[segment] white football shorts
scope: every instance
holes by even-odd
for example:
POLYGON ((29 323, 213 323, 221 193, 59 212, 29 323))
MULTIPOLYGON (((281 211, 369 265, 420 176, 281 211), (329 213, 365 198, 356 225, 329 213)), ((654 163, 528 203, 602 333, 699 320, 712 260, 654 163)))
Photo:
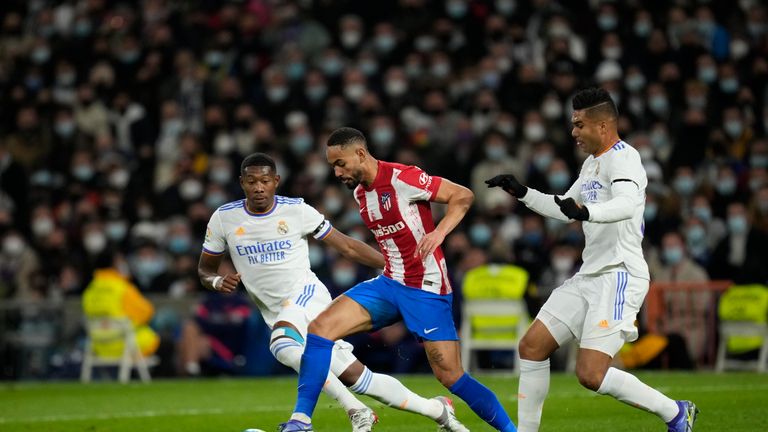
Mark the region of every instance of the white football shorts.
MULTIPOLYGON (((322 312, 331 303, 332 299, 326 286, 315 277, 298 284, 293 290, 294 294, 283 301, 281 309, 274 322, 285 321, 290 323, 298 329, 302 336, 306 340, 308 326, 310 322, 322 312)), ((337 340, 335 343, 333 357, 335 361, 331 362, 332 373, 337 376, 347 369, 357 359, 353 354, 353 345, 343 340, 337 340)))
POLYGON ((543 306, 537 317, 548 329, 560 347, 575 337, 581 348, 591 349, 603 352, 612 357, 617 353, 624 343, 636 340, 638 336, 635 320, 649 288, 649 280, 631 276, 623 267, 619 271, 594 275, 577 275, 565 281, 562 286, 555 289, 543 306))

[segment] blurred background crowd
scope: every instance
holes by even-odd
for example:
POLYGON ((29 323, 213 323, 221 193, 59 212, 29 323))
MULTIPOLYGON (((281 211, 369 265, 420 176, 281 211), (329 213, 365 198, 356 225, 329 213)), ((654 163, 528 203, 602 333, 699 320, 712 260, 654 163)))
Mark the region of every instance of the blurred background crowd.
MULTIPOLYGON (((325 137, 337 126, 353 126, 365 132, 374 157, 413 165, 471 187, 477 200, 465 220, 443 245, 456 288, 468 270, 488 262, 514 263, 529 272, 528 304, 533 314, 550 291, 578 269, 583 236, 578 223, 564 224, 535 215, 501 191, 487 189, 482 181, 499 173, 513 173, 526 184, 549 193, 564 192, 575 179, 582 159, 570 136, 570 98, 576 89, 594 84, 607 88, 620 110, 619 134, 639 151, 649 178, 644 245, 655 280, 725 280, 768 284, 768 9, 760 1, 684 0, 664 2, 576 0, 397 0, 368 2, 320 0, 133 0, 4 0, 0 17, 0 300, 53 301, 80 296, 92 277, 96 257, 108 250, 119 252, 116 266, 145 293, 181 298, 202 294, 195 268, 208 218, 218 206, 241 197, 238 166, 244 156, 259 150, 275 156, 282 179, 279 194, 304 197, 345 233, 370 240, 351 194, 334 179, 324 156, 325 137)), ((309 254, 314 269, 335 296, 371 273, 312 243, 309 254)), ((179 329, 181 318, 165 325, 179 329)))

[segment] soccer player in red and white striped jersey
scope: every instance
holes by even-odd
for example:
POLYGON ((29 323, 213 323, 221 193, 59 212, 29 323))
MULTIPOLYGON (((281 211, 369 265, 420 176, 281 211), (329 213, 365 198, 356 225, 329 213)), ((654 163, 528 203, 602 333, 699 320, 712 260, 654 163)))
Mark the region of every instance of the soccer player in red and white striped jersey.
POLYGON ((494 394, 464 371, 461 363, 458 337, 452 317, 452 293, 441 245, 445 238, 460 222, 468 210, 475 196, 470 190, 443 178, 431 176, 417 167, 376 160, 368 151, 366 140, 361 132, 352 128, 339 128, 328 137, 327 159, 334 169, 335 176, 354 192, 364 222, 374 235, 385 258, 385 270, 383 275, 356 285, 338 298, 309 325, 309 333, 301 363, 297 403, 290 421, 281 424, 279 431, 312 431, 311 417, 328 371, 334 341, 355 333, 378 329, 402 320, 407 328, 423 342, 432 369, 437 379, 453 393, 463 399, 476 414, 497 430, 507 432, 517 430, 494 394), (433 221, 430 202, 447 204, 446 214, 436 227, 433 221))

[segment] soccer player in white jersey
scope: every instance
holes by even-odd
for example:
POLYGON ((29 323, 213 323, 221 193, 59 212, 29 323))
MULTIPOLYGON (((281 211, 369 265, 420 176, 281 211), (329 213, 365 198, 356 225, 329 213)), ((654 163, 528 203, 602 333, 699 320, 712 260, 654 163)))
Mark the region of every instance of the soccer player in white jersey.
POLYGON ((574 339, 579 342, 576 373, 582 385, 601 394, 606 394, 630 405, 650 411, 665 421, 670 432, 691 432, 698 410, 691 401, 675 401, 643 383, 631 374, 611 367, 612 358, 626 342, 635 340, 638 335, 634 322, 649 287, 649 274, 641 246, 644 231, 643 216, 647 179, 638 151, 619 138, 617 127, 618 114, 613 101, 604 89, 592 88, 580 91, 573 97, 572 134, 578 147, 589 155, 583 164, 578 179, 562 197, 546 194, 520 184, 513 175, 500 175, 486 181, 489 187, 501 187, 539 214, 564 221, 581 220, 586 242, 583 252, 583 265, 578 273, 553 292, 520 342, 521 373, 519 383, 518 419, 520 432, 538 432, 544 402, 549 386, 549 357, 559 347, 574 339))
POLYGON ((331 360, 334 341, 351 334, 380 328, 402 320, 409 331, 423 341, 429 362, 437 379, 452 392, 464 400, 474 412, 497 431, 514 432, 516 428, 492 391, 481 384, 464 371, 461 365, 458 337, 451 313, 452 293, 444 257, 440 245, 466 214, 475 196, 470 190, 443 178, 431 176, 417 167, 376 160, 369 152, 364 135, 354 128, 339 128, 328 137, 326 155, 336 177, 354 192, 361 217, 376 239, 386 261, 383 275, 356 285, 339 297, 310 324, 305 351, 302 357, 297 402, 290 420, 280 425, 279 430, 285 432, 312 431, 311 418, 331 360), (448 204, 445 215, 436 227, 429 202, 448 204))
MULTIPOLYGON (((347 258, 375 268, 384 268, 384 258, 375 249, 338 231, 315 209, 300 199, 275 195, 280 179, 273 159, 266 154, 256 153, 245 158, 241 165, 240 183, 246 198, 220 206, 210 218, 198 267, 199 278, 207 288, 223 292, 233 292, 241 282, 272 330, 270 350, 281 363, 298 371, 309 322, 332 302, 328 290, 310 269, 307 238, 311 236, 334 248, 347 258), (223 255, 228 252, 237 272, 219 276, 218 271, 223 255)), ((436 421, 445 430, 459 432, 467 431, 456 418, 449 399, 442 397, 426 399, 412 392, 392 376, 373 373, 355 358, 350 343, 339 340, 334 343, 331 367, 324 390, 340 403, 350 417, 354 431, 370 431, 377 419, 374 413, 353 396, 342 382, 354 392, 372 397, 390 406, 424 415, 436 421)))

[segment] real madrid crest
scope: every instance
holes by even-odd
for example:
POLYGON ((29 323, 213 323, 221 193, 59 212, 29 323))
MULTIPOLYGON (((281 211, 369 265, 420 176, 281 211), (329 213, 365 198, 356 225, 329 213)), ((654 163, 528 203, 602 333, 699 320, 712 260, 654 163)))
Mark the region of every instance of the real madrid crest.
POLYGON ((278 233, 282 235, 286 235, 289 231, 289 228, 287 224, 284 220, 280 220, 278 223, 277 229, 278 233))

